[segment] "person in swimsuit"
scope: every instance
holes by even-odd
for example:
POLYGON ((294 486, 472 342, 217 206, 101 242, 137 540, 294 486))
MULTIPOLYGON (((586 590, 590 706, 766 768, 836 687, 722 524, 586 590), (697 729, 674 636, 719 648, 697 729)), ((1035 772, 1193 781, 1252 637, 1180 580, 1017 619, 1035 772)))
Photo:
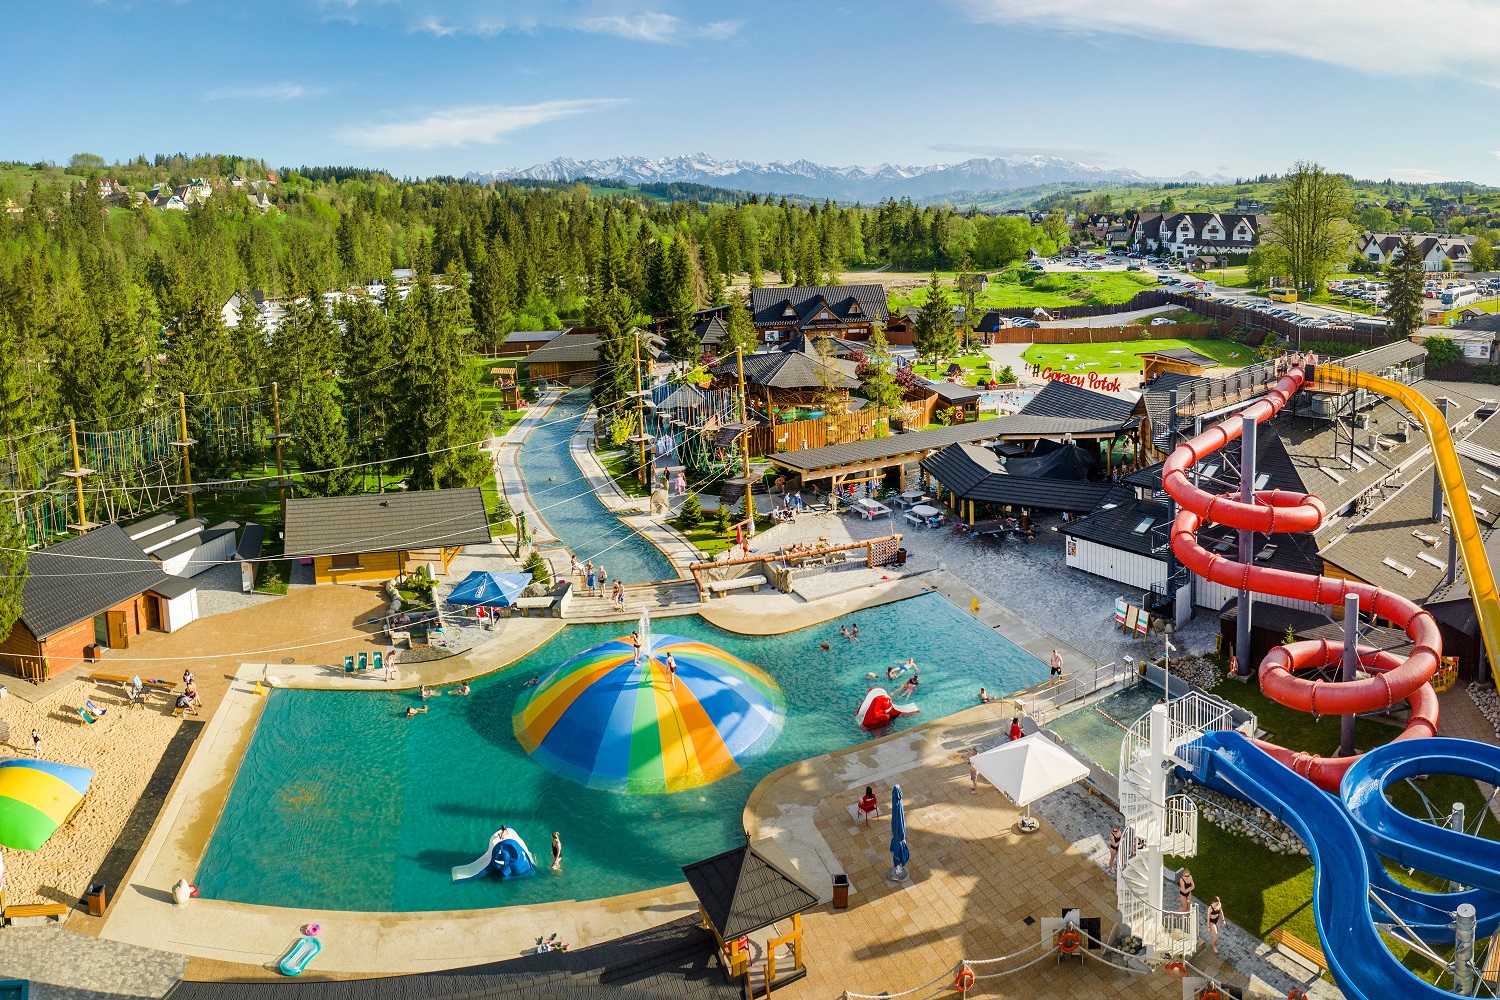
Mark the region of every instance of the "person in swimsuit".
POLYGON ((667 669, 669 681, 669 690, 675 690, 675 679, 677 671, 677 665, 671 652, 669 652, 665 659, 665 665, 667 669))
POLYGON ((633 664, 640 664, 642 644, 638 631, 633 631, 630 635, 630 640, 633 650, 633 664))
POLYGON ((1211 937, 1213 953, 1217 954, 1220 931, 1225 918, 1220 898, 1216 896, 1207 911, 1207 922, 1211 937))
POLYGON ((1049 685, 1061 680, 1063 676, 1063 659, 1059 651, 1053 650, 1050 660, 1049 685))
POLYGON ((1121 826, 1115 825, 1112 829, 1109 841, 1110 859, 1108 872, 1112 877, 1116 874, 1118 854, 1122 840, 1123 832, 1121 826))
POLYGON ((1190 912, 1192 904, 1192 895, 1195 889, 1195 884, 1190 871, 1184 867, 1179 874, 1177 881, 1180 900, 1180 912, 1190 912))
POLYGON ((552 857, 551 870, 560 872, 561 868, 562 852, 562 848, 559 832, 554 831, 552 835, 551 853, 552 857))

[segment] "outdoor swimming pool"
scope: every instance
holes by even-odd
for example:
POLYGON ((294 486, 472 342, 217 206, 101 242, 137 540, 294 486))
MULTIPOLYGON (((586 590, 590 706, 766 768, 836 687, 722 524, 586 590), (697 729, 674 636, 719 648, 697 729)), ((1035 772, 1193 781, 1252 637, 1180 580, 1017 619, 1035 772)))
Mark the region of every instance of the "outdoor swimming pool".
POLYGON ((1119 753, 1127 730, 1163 697, 1160 687, 1139 682, 1132 687, 1075 710, 1045 726, 1097 764, 1118 777, 1119 753))
POLYGON ((553 533, 582 561, 591 560, 606 567, 611 578, 633 583, 675 579, 678 574, 662 551, 627 527, 593 494, 569 452, 569 442, 591 402, 587 390, 575 390, 562 396, 528 435, 519 450, 518 461, 530 498, 553 533))
POLYGON ((415 693, 272 691, 196 878, 203 896, 267 905, 397 911, 473 908, 612 896, 681 882, 680 866, 743 843, 742 810, 754 785, 775 768, 866 740, 852 717, 871 682, 865 678, 912 654, 920 667, 919 714, 892 727, 899 730, 972 706, 982 685, 995 695, 1020 690, 1045 678, 1046 666, 934 593, 896 602, 786 635, 752 638, 718 629, 695 615, 658 620, 654 632, 701 639, 760 666, 778 680, 788 705, 784 729, 767 753, 717 783, 670 795, 629 796, 581 787, 530 761, 512 734, 512 712, 523 683, 599 642, 629 632, 628 624, 572 625, 509 669, 473 682, 469 698, 437 697, 427 714, 404 720, 402 711, 417 701, 415 693), (536 877, 514 882, 491 879, 453 885, 448 870, 474 860, 502 821, 518 830, 543 865, 536 877), (561 832, 566 860, 561 877, 545 870, 553 830, 561 832), (837 629, 851 620, 859 625, 861 640, 850 644, 837 629))

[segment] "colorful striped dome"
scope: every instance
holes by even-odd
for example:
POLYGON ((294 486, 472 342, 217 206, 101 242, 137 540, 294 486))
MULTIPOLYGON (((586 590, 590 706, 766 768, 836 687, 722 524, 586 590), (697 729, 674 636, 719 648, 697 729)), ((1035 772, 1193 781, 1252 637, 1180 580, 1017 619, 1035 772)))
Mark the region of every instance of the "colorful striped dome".
POLYGON ((578 654, 549 673, 519 701, 513 717, 514 734, 530 757, 556 773, 585 786, 632 794, 666 794, 710 783, 740 769, 737 761, 764 751, 777 738, 784 721, 784 699, 777 683, 764 671, 714 646, 677 636, 663 635, 650 638, 637 665, 628 639, 611 640, 578 654), (665 660, 670 653, 677 667, 675 690, 671 686, 665 660))

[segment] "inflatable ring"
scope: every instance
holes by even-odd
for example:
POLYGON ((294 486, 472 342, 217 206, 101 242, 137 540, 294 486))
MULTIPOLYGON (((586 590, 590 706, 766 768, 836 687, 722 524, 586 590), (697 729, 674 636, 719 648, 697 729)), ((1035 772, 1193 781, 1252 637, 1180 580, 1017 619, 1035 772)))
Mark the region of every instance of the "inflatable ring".
POLYGON ((1076 929, 1067 928, 1059 932, 1057 939, 1057 947, 1064 954, 1074 954, 1082 944, 1082 936, 1076 929))
POLYGON ((1164 966, 1166 972, 1181 976, 1186 976, 1187 972, 1186 966, 1181 961, 1171 961, 1164 966))
POLYGON ((966 992, 974 986, 976 977, 973 971, 966 967, 960 970, 954 981, 954 987, 961 993, 966 992))
POLYGON ((1196 994, 1196 1000, 1223 1000, 1223 996, 1218 989, 1209 985, 1196 994))
POLYGON ((1300 989, 1293 989, 1287 996, 1287 1000, 1306 1000, 1306 993, 1300 989))

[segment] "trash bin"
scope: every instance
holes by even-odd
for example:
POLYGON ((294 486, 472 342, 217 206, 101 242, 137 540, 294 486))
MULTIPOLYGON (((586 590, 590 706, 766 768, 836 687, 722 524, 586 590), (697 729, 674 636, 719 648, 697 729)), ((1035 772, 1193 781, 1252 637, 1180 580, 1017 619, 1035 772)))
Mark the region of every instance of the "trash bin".
POLYGON ((896 556, 896 563, 899 565, 905 565, 907 561, 907 550, 903 547, 897 549, 896 556))
POLYGON ((847 908, 850 884, 847 874, 839 873, 832 876, 832 904, 834 908, 841 909, 847 908))
POLYGON ((105 883, 90 883, 83 897, 91 916, 103 916, 107 903, 105 883))

